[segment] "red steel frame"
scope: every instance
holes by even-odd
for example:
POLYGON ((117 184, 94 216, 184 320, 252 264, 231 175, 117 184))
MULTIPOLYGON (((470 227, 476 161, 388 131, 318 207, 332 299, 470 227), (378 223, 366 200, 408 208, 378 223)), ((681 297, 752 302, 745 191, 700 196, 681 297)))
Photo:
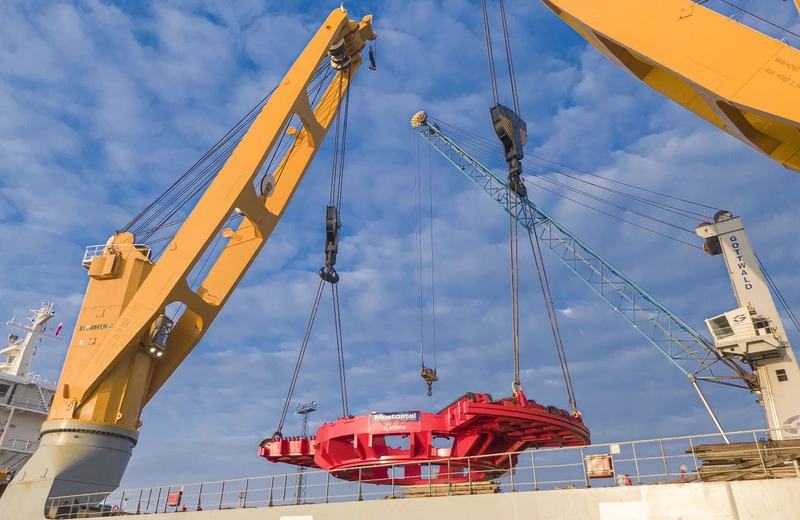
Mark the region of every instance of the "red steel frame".
POLYGON ((516 464, 517 456, 507 454, 534 447, 580 446, 590 444, 590 434, 580 418, 554 407, 545 407, 527 400, 521 390, 516 399, 508 398, 493 402, 490 395, 468 393, 438 413, 411 411, 350 417, 323 424, 312 438, 273 438, 262 441, 258 453, 269 461, 324 469, 340 479, 383 484, 411 485, 489 480, 500 477, 516 464), (435 439, 452 440, 450 447, 440 448, 434 446, 435 439), (408 447, 392 447, 391 442, 404 444, 408 447), (429 473, 423 476, 426 466, 429 473))

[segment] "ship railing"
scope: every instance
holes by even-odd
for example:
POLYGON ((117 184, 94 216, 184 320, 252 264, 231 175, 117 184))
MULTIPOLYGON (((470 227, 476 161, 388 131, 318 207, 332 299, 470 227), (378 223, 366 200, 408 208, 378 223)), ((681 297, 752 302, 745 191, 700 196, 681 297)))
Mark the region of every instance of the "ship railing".
MULTIPOLYGON (((518 461, 514 469, 491 481, 451 482, 449 468, 460 468, 452 470, 453 480, 464 475, 462 468, 481 467, 481 458, 489 456, 444 459, 439 465, 423 463, 421 470, 423 485, 402 486, 393 482, 375 486, 367 476, 372 468, 388 468, 388 474, 400 478, 404 473, 404 464, 383 464, 352 468, 360 477, 355 481, 342 481, 322 470, 306 469, 304 489, 298 491, 298 474, 295 468, 288 473, 220 481, 120 490, 109 493, 50 497, 46 510, 47 518, 75 518, 265 507, 388 499, 397 499, 491 493, 534 492, 549 490, 672 484, 679 483, 800 477, 800 440, 790 441, 785 445, 771 441, 775 433, 768 430, 750 430, 726 434, 730 444, 719 434, 713 434, 600 444, 580 447, 548 448, 501 454, 518 461), (715 450, 725 461, 745 461, 721 466, 707 464, 715 450), (779 447, 795 446, 794 451, 779 447)), ((498 454, 490 455, 496 461, 498 454)))
POLYGON ((31 454, 35 451, 39 444, 39 440, 32 440, 18 439, 4 439, 0 446, 0 450, 13 451, 15 452, 31 454))
MULTIPOLYGON (((92 259, 97 256, 102 256, 103 253, 108 247, 114 247, 107 244, 101 244, 97 245, 91 245, 86 247, 83 259, 82 264, 87 270, 90 266, 92 259)), ((150 258, 151 248, 145 244, 134 244, 132 248, 126 248, 127 254, 122 255, 123 259, 128 256, 132 250, 137 250, 143 254, 146 258, 150 258)))
POLYGON ((48 407, 39 399, 33 399, 15 395, 9 398, 7 394, 0 394, 0 405, 4 405, 25 410, 39 412, 49 412, 48 407))
POLYGON ((41 375, 37 373, 30 373, 28 377, 27 382, 31 384, 35 384, 52 390, 56 388, 58 383, 41 375))

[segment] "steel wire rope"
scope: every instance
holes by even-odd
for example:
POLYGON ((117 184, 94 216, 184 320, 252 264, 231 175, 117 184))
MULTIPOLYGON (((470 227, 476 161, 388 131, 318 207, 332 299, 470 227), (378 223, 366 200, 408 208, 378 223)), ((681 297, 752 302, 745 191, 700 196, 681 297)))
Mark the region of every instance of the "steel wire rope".
POLYGON ((431 147, 427 147, 428 151, 428 169, 429 191, 429 223, 430 253, 431 257, 430 262, 431 294, 431 310, 432 332, 433 368, 435 373, 437 369, 436 350, 437 343, 436 334, 436 316, 435 293, 435 268, 434 245, 434 223, 432 169, 432 152, 431 147))
MULTIPOLYGON (((609 188, 563 172, 528 159, 523 159, 524 163, 531 164, 547 171, 558 174, 582 183, 591 185, 600 189, 624 196, 628 198, 634 198, 642 203, 661 207, 701 218, 707 219, 706 213, 700 213, 669 205, 609 188)), ((605 177, 558 163, 542 157, 529 154, 527 155, 541 161, 547 162, 559 167, 568 169, 577 173, 601 179, 607 182, 620 185, 699 207, 705 210, 719 211, 719 208, 662 193, 605 177)), ((472 142, 475 147, 484 151, 499 163, 499 157, 494 146, 494 142, 488 139, 429 116, 429 118, 444 126, 448 127, 454 132, 462 135, 461 139, 472 142)))
POLYGON ((507 61, 512 99, 515 113, 521 117, 520 103, 518 99, 517 88, 510 44, 510 39, 508 33, 508 29, 503 0, 498 0, 501 18, 507 61))
POLYGON ((420 137, 418 133, 415 138, 414 173, 414 192, 415 214, 415 241, 416 263, 418 310, 419 340, 420 344, 420 357, 421 369, 425 370, 424 355, 424 316, 423 303, 422 248, 421 215, 421 168, 420 137))
POLYGON ((519 334, 519 280, 518 271, 519 267, 518 244, 518 227, 515 220, 514 215, 517 214, 516 208, 519 204, 519 200, 512 191, 510 187, 507 187, 507 196, 512 203, 512 210, 509 214, 509 240, 511 296, 512 309, 511 313, 512 323, 512 348, 514 369, 513 367, 514 378, 512 384, 512 389, 513 397, 517 398, 517 390, 522 389, 520 378, 520 357, 519 334))
POLYGON ((300 370, 309 341, 324 288, 325 280, 320 279, 315 298, 304 335, 302 340, 300 349, 283 408, 277 428, 271 439, 282 438, 282 431, 296 385, 300 370))
MULTIPOLYGON (((334 142, 334 151, 332 163, 330 205, 334 206, 337 215, 341 207, 345 166, 346 144, 348 121, 349 117, 350 83, 352 68, 347 68, 348 84, 346 90, 343 85, 344 74, 340 72, 339 95, 339 104, 344 99, 344 110, 337 111, 336 120, 336 126, 334 142)), ((343 417, 349 417, 349 404, 347 394, 346 372, 338 285, 337 283, 331 283, 335 333, 336 338, 343 417)), ((333 271, 333 265, 329 268, 333 271)))
MULTIPOLYGON (((282 438, 282 428, 289 410, 293 394, 298 378, 300 370, 308 345, 326 283, 326 279, 321 276, 301 346, 280 418, 278 427, 271 439, 282 438)), ((343 411, 344 417, 348 417, 349 413, 347 400, 346 381, 344 373, 344 363, 338 291, 336 284, 332 284, 332 291, 334 323, 337 345, 337 357, 339 364, 339 379, 341 390, 343 411)), ((336 192, 341 198, 341 190, 335 188, 334 178, 343 179, 344 158, 339 159, 339 138, 341 115, 341 109, 336 114, 334 134, 334 149, 332 161, 332 178, 330 192, 330 197, 332 201, 336 192), (336 169, 337 162, 342 170, 337 176, 336 169)), ((346 121, 349 110, 350 77, 351 69, 348 69, 348 86, 345 98, 345 123, 344 127, 346 133, 346 121)), ((341 105, 343 79, 340 71, 339 96, 338 101, 341 105)))
MULTIPOLYGON (((147 226, 151 226, 163 213, 169 211, 169 215, 151 228, 157 231, 181 208, 210 183, 209 179, 216 175, 224 162, 230 155, 241 140, 241 135, 209 164, 204 167, 198 174, 197 170, 236 136, 246 127, 250 125, 260 113, 267 101, 275 91, 277 86, 261 100, 198 161, 151 204, 122 229, 126 231, 129 229, 145 215, 171 194, 173 195, 146 219, 133 231, 134 235, 141 233, 147 226), (195 177, 174 194, 173 191, 183 182, 190 178, 194 173, 195 177), (186 194, 199 183, 200 187, 191 192, 187 198, 186 194), (168 211, 172 205, 178 205, 176 210, 168 211), (182 198, 183 202, 178 203, 182 198)), ((310 83, 317 81, 325 69, 322 65, 315 73, 310 83)), ((151 237, 155 231, 153 231, 146 235, 145 241, 151 237)), ((320 86, 324 82, 324 78, 319 82, 320 86)))
POLYGON ((523 205, 523 213, 532 224, 531 228, 527 228, 528 237, 538 276, 545 306, 550 324, 562 374, 568 395, 568 401, 573 413, 578 415, 577 402, 573 385, 570 374, 567 360, 556 312, 555 306, 550 288, 538 234, 535 228, 535 220, 527 207, 523 205))
MULTIPOLYGON (((179 219, 175 221, 169 221, 179 210, 209 186, 221 168, 241 141, 243 136, 239 136, 193 179, 168 201, 159 211, 156 216, 173 205, 173 209, 161 222, 150 229, 135 231, 135 234, 144 233, 143 241, 152 244, 167 239, 174 238, 174 235, 151 241, 151 237, 157 232, 175 224, 185 222, 186 218, 179 219), (195 186, 194 190, 189 192, 191 186, 195 186), (183 197, 183 202, 177 202, 183 197)), ((292 142, 290 152, 286 154, 286 150, 290 146, 282 144, 286 134, 283 133, 271 156, 267 171, 268 171, 276 157, 285 155, 291 156, 296 141, 292 142)), ((243 124, 238 125, 240 130, 252 122, 258 115, 258 110, 263 107, 263 101, 248 113, 248 120, 243 124)), ((327 73, 318 83, 312 87, 312 92, 316 91, 313 103, 327 78, 327 73)), ((324 68, 320 67, 314 77, 318 79, 324 68)), ((153 216, 146 223, 152 223, 153 216)), ((231 140, 227 138, 226 143, 231 140)))
POLYGON ((764 265, 755 253, 754 254, 759 266, 761 269, 769 286, 773 291, 781 305, 798 332, 800 332, 800 323, 794 314, 788 303, 767 271, 764 265))
POLYGON ((800 38, 800 34, 794 32, 780 25, 770 21, 734 4, 725 0, 717 0, 720 2, 727 5, 732 8, 744 13, 779 30, 796 37, 800 38))
MULTIPOLYGON (((549 182, 563 187, 567 190, 595 200, 600 203, 614 207, 628 213, 636 215, 644 219, 682 231, 694 235, 693 231, 676 225, 664 220, 633 210, 599 197, 591 195, 558 182, 542 176, 534 176, 527 179, 527 184, 535 186, 543 190, 592 210, 611 217, 646 231, 675 240, 693 247, 698 248, 698 246, 675 238, 665 234, 627 220, 589 205, 576 200, 556 191, 547 188, 536 182, 536 180, 549 182)), ((489 158, 499 164, 500 162, 495 156, 489 158)))
POLYGON ((486 4, 486 0, 481 0, 484 27, 485 41, 487 52, 488 63, 493 103, 496 106, 498 102, 498 93, 495 70, 491 38, 487 7, 486 4))
MULTIPOLYGON (((691 212, 662 203, 608 188, 563 173, 527 159, 523 159, 523 163, 532 165, 544 170, 559 174, 580 182, 591 185, 599 189, 666 212, 697 222, 698 219, 707 220, 707 215, 691 212)), ((604 204, 611 205, 615 204, 608 199, 600 198, 596 195, 589 195, 585 192, 567 184, 562 183, 539 173, 531 176, 542 181, 563 187, 565 190, 580 194, 588 197, 593 197, 604 204)), ((496 165, 504 164, 497 155, 484 149, 479 152, 484 154, 496 165)), ((661 219, 647 215, 640 215, 645 218, 672 227, 677 226, 661 219)), ((635 213, 635 210, 621 206, 617 206, 625 212, 635 213)), ((693 231, 683 228, 679 228, 683 230, 693 234, 693 231)))
MULTIPOLYGON (((592 210, 648 232, 652 233, 689 246, 698 249, 702 249, 694 244, 693 244, 625 219, 574 199, 556 191, 547 188, 529 178, 527 184, 535 186, 556 196, 577 204, 588 209, 592 210)), ((693 235, 695 234, 691 230, 672 224, 667 221, 638 212, 604 199, 595 197, 600 203, 616 207, 627 213, 635 214, 640 217, 647 220, 683 231, 693 235)), ((563 185, 566 190, 581 194, 580 190, 574 189, 556 181, 553 181, 543 176, 535 176, 531 178, 563 185)), ((501 164, 498 158, 492 154, 489 158, 498 164, 501 164)))

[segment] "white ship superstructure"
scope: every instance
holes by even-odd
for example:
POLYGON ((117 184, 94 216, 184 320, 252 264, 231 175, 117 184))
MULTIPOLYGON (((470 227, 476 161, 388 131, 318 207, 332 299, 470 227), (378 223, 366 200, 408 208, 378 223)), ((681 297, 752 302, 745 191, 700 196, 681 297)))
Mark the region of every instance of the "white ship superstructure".
POLYGON ((9 479, 23 466, 39 445, 39 431, 43 422, 47 417, 56 387, 56 381, 51 381, 30 369, 37 345, 43 337, 59 339, 60 325, 53 328, 53 334, 47 333, 48 328, 46 324, 54 317, 53 302, 44 302, 39 309, 31 309, 31 316, 24 322, 17 322, 13 318, 7 323, 11 327, 21 331, 25 334, 10 333, 8 337, 8 345, 0 351, 0 471, 7 470, 9 479))

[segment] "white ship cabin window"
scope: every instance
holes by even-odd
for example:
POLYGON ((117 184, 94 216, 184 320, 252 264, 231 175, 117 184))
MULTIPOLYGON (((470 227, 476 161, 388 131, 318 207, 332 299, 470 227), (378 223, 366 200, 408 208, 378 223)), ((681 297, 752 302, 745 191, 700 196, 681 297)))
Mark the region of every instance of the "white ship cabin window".
POLYGON ((766 317, 762 316, 753 316, 752 319, 753 326, 757 334, 759 333, 759 329, 765 329, 765 332, 769 334, 772 332, 769 326, 769 321, 766 317))
POLYGON ((722 315, 709 320, 714 336, 718 339, 722 339, 733 335, 734 333, 732 328, 726 316, 722 315))

